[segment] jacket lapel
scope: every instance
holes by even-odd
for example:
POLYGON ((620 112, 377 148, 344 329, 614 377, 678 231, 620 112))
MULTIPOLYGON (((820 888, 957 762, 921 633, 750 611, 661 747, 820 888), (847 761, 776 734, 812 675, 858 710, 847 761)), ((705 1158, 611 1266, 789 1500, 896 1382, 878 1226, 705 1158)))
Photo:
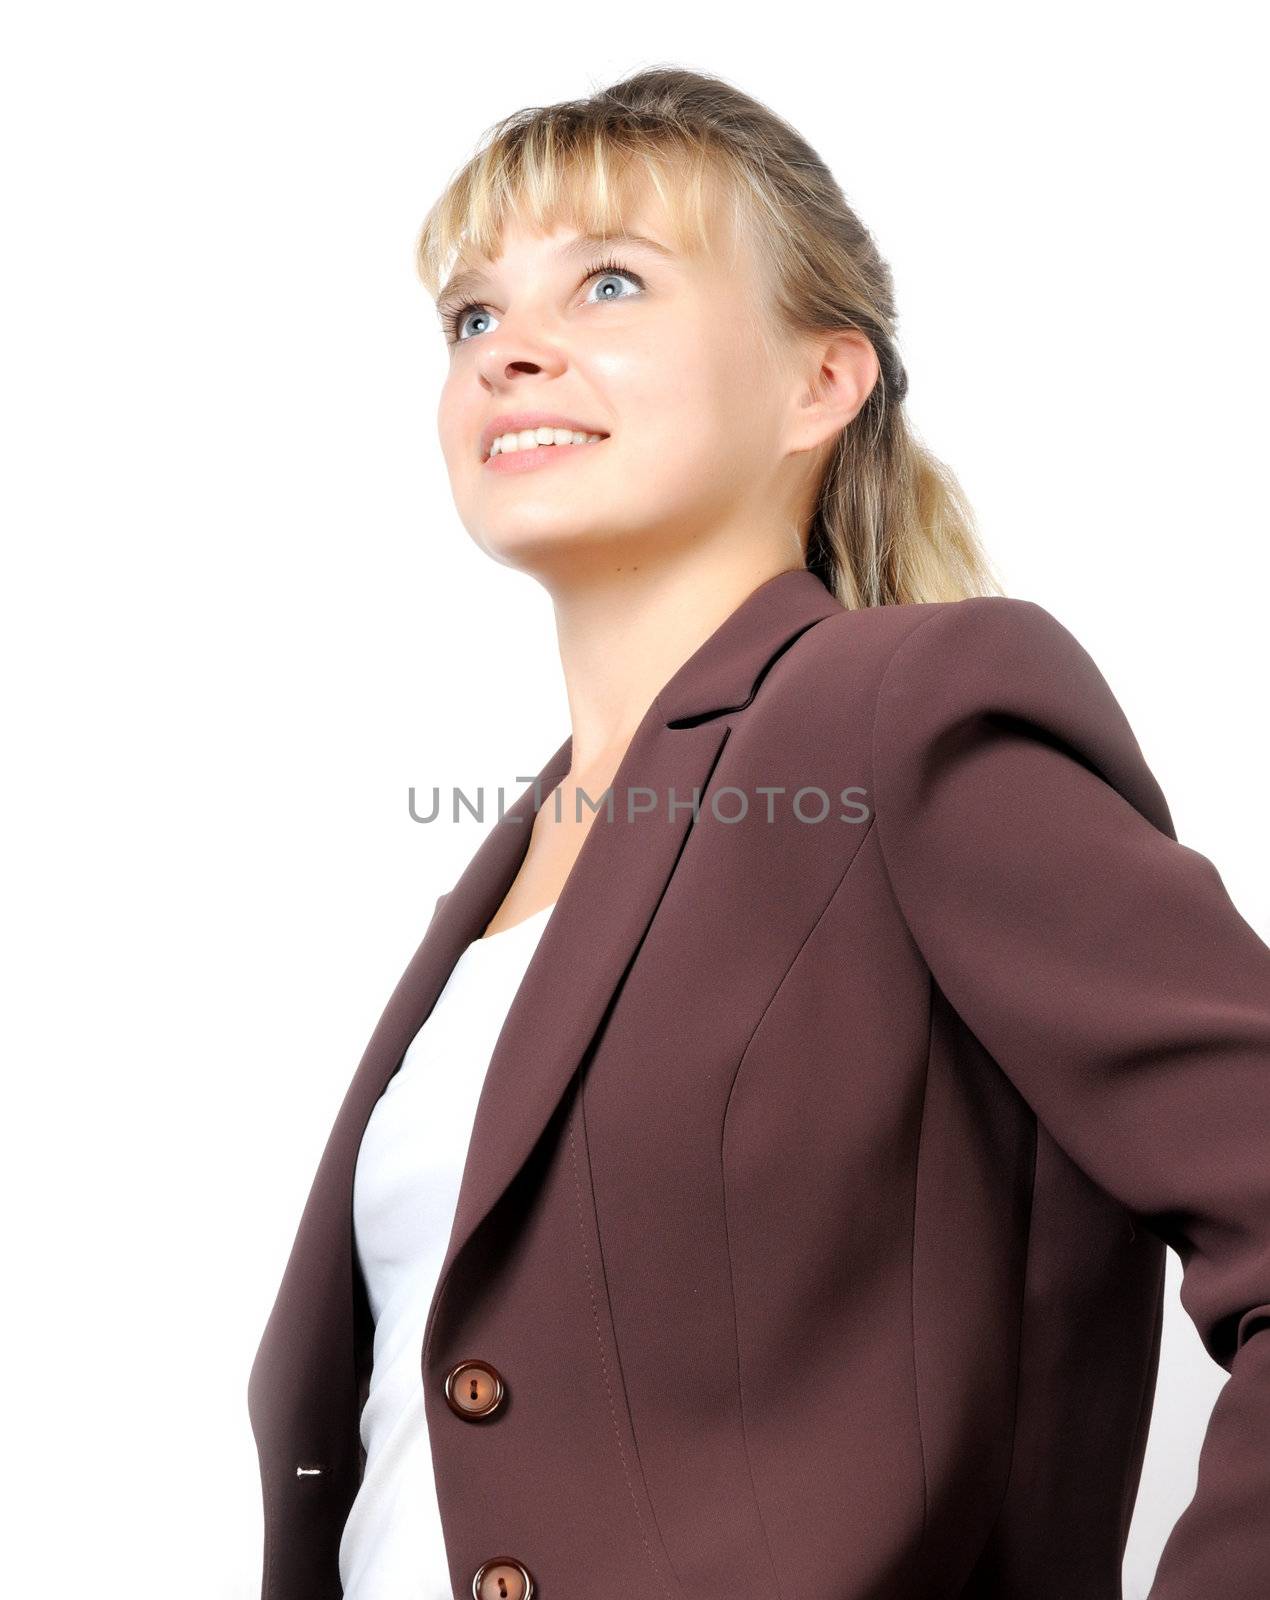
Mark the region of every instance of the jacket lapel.
MULTIPOLYGON (((598 810, 509 1011, 485 1072, 447 1249, 427 1318, 424 1364, 454 1264, 529 1156, 588 1052, 669 882, 701 801, 730 729, 721 714, 747 705, 772 661, 808 627, 843 608, 819 578, 800 567, 760 584, 677 671, 651 703, 614 777, 612 818, 598 810), (628 821, 627 796, 652 807, 628 821)), ((347 1412, 357 1410, 370 1362, 366 1298, 353 1238, 351 1197, 358 1150, 371 1112, 468 944, 481 936, 520 871, 536 809, 570 770, 571 739, 567 739, 487 835, 452 889, 441 898, 421 944, 389 1001, 337 1114, 306 1205, 282 1285, 253 1368, 249 1398, 256 1430, 290 1451, 305 1450, 333 1463, 345 1457, 347 1412), (296 1393, 297 1362, 316 1376, 308 1394, 296 1393), (275 1390, 291 1397, 287 1416, 278 1414, 275 1390), (347 1359, 357 1318, 356 1362, 347 1359)))
MULTIPOLYGON (((674 870, 730 729, 719 713, 748 704, 765 669, 805 628, 842 607, 818 578, 803 568, 779 574, 752 593, 661 689, 638 728, 612 782, 612 811, 598 810, 514 998, 487 1066, 447 1249, 429 1312, 423 1347, 424 1365, 452 1266, 531 1153, 584 1059, 636 954, 674 870)), ((529 825, 514 829, 518 837, 477 868, 470 890, 464 874, 437 914, 447 970, 471 938, 479 937, 513 883, 527 850, 529 825)), ((572 740, 567 740, 539 776, 542 800, 568 771, 572 740)), ((528 823, 532 820, 533 789, 521 797, 528 823)), ((429 1007, 439 985, 429 982, 429 1007)))

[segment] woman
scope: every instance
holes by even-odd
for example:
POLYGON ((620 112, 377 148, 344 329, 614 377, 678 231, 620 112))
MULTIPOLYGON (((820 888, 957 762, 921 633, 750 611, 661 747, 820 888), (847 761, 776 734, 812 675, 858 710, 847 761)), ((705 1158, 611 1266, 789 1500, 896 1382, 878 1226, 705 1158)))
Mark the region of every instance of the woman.
POLYGON ((888 271, 821 161, 783 121, 718 79, 657 68, 576 103, 529 110, 501 124, 428 215, 418 257, 451 344, 439 429, 459 513, 479 546, 546 585, 554 606, 573 728, 445 896, 378 1026, 332 1130, 250 1381, 265 1500, 264 1600, 617 1599, 621 1596, 1097 1600, 1116 1596, 1156 1380, 1166 1244, 1184 1261, 1184 1304, 1228 1380, 1210 1420, 1195 1496, 1169 1536, 1150 1600, 1265 1600, 1270 1583, 1270 952, 1238 913, 1211 862, 1177 842, 1166 803, 1104 678, 1074 637, 1042 607, 999 592, 954 481, 909 432, 888 271))

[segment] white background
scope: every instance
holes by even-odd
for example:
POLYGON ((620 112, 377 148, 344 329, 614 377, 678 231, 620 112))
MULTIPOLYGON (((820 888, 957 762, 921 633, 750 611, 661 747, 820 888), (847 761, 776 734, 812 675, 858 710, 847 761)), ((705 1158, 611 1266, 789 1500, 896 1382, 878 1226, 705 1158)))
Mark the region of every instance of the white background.
MULTIPOLYGON (((477 552, 456 518, 434 429, 445 351, 410 260, 417 222, 491 121, 521 106, 585 94, 639 67, 666 61, 719 73, 793 120, 828 161, 895 269, 914 424, 964 481, 1010 592, 1045 604, 1090 650, 1128 713, 1185 842, 1214 859, 1241 914, 1270 939, 1270 871, 1264 832, 1267 346, 1262 66, 1233 5, 848 5, 703 13, 678 5, 445 8, 168 2, 16 7, 2 39, 3 222, 5 817, 7 1452, 12 1470, 5 1587, 15 1594, 254 1599, 259 1590, 260 1493, 245 1404, 246 1376, 329 1125, 378 1014, 433 909, 481 840, 481 826, 412 824, 407 786, 504 784, 511 799, 569 732, 549 607, 535 585, 477 552)), ((1167 1530, 1191 1496, 1200 1435, 1221 1380, 1177 1302, 1174 1257, 1161 1386, 1126 1567, 1126 1600, 1144 1596, 1167 1530)))

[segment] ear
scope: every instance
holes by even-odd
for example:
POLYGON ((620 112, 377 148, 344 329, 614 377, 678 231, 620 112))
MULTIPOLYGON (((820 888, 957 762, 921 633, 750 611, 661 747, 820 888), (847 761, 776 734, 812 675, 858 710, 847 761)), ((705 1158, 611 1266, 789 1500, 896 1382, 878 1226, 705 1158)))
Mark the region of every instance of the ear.
POLYGON ((846 428, 863 407, 880 377, 880 364, 871 342, 861 330, 838 328, 806 339, 795 367, 787 429, 787 449, 790 454, 816 450, 846 428))

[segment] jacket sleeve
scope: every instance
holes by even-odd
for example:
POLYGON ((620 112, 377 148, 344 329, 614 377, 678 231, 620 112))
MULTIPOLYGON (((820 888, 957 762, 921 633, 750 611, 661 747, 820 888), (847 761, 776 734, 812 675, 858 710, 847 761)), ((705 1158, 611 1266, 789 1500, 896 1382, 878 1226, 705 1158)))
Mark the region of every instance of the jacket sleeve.
POLYGON ((1169 1534, 1148 1600, 1266 1600, 1270 1595, 1270 950, 1238 912, 1211 860, 1177 841, 1168 809, 1120 706, 1094 662, 1068 630, 1039 605, 1010 597, 988 596, 933 605, 891 657, 879 687, 874 738, 875 807, 879 844, 896 901, 941 991, 1070 1157, 1178 1253, 1183 1267, 1182 1302, 1212 1358, 1228 1373, 1207 1427, 1194 1495, 1169 1534))

